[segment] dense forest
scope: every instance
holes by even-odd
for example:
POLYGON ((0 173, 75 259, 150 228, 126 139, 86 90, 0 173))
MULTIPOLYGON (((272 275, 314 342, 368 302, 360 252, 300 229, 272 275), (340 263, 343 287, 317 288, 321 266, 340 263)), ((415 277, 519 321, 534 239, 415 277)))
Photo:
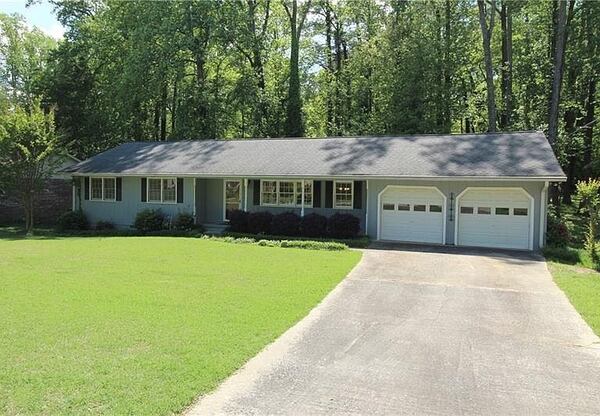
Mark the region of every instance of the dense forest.
POLYGON ((36 29, 30 29, 20 15, 0 15, 1 42, 0 47, 0 112, 37 106, 53 114, 60 140, 75 156, 84 157, 124 141, 299 136, 309 136, 545 130, 570 180, 562 188, 568 196, 576 180, 598 174, 600 167, 595 164, 598 142, 597 80, 600 66, 600 2, 591 0, 543 1, 509 0, 450 0, 428 1, 386 0, 213 0, 167 1, 51 0, 58 18, 67 30, 63 40, 55 41, 36 29))

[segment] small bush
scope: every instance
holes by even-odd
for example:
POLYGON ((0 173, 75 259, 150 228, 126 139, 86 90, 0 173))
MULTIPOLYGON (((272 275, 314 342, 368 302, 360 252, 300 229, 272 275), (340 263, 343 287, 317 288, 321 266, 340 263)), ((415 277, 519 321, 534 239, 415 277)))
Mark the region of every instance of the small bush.
POLYGON ((353 238, 357 236, 360 230, 360 220, 355 216, 351 214, 343 213, 337 213, 329 217, 327 224, 327 228, 329 235, 338 238, 353 238))
POLYGON ((548 244, 553 246, 560 247, 566 247, 571 240, 571 235, 569 230, 566 224, 562 222, 549 222, 547 234, 548 244))
POLYGON ((544 256, 549 260, 560 262, 560 263, 573 264, 571 265, 578 264, 581 260, 581 256, 578 250, 567 247, 548 246, 543 249, 544 256))
POLYGON ((291 212, 283 213, 274 216, 272 220, 271 227, 271 233, 276 235, 289 236, 298 236, 300 231, 300 216, 296 214, 291 212))
POLYGON ((176 230, 185 230, 187 231, 195 229, 195 220, 192 215, 188 213, 183 212, 176 215, 172 223, 172 228, 176 230))
POLYGON ((247 232, 248 228, 248 221, 249 213, 245 211, 241 210, 232 210, 229 214, 229 227, 231 231, 236 232, 247 232))
POLYGON ((248 214, 248 232, 254 234, 267 234, 270 232, 273 215, 268 212, 253 212, 248 214))
POLYGON ((77 211, 73 211, 67 212, 63 214, 58 218, 57 223, 57 228, 62 231, 67 230, 85 230, 89 229, 89 223, 87 218, 83 211, 79 210, 77 211))
POLYGON ((95 230, 113 230, 115 229, 115 225, 112 222, 108 221, 99 221, 96 223, 95 230))
POLYGON ((314 213, 307 215, 301 219, 300 230, 300 235, 308 237, 325 237, 327 230, 327 219, 325 216, 314 213))
POLYGON ((142 232, 147 232, 158 231, 163 230, 164 226, 165 217, 163 213, 159 210, 146 209, 139 212, 136 216, 134 223, 134 228, 142 232))

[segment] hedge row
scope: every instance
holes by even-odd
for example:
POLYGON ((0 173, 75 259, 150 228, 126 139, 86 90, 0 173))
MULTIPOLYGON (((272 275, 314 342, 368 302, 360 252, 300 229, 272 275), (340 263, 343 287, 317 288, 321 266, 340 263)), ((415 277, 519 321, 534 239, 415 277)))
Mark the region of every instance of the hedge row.
POLYGON ((259 246, 289 248, 296 248, 314 250, 318 250, 339 251, 348 249, 347 245, 339 242, 307 240, 283 240, 261 239, 257 239, 245 237, 237 238, 230 236, 205 236, 202 238, 211 240, 239 244, 254 244, 259 246))
POLYGON ((328 218, 324 216, 314 213, 302 217, 292 212, 287 212, 275 215, 268 212, 248 212, 240 210, 235 210, 230 213, 230 231, 240 233, 275 235, 288 237, 292 236, 315 237, 353 238, 357 236, 360 230, 360 221, 356 216, 346 213, 337 213, 328 218))
POLYGON ((223 234, 223 237, 232 237, 236 239, 242 239, 246 238, 256 240, 256 239, 265 240, 271 240, 278 241, 282 240, 295 241, 311 241, 328 243, 330 242, 343 244, 351 248, 366 248, 370 245, 370 240, 368 236, 361 236, 356 238, 346 239, 319 237, 310 238, 309 240, 303 237, 294 237, 278 235, 272 235, 262 234, 258 236, 254 234, 246 233, 241 233, 228 231, 223 234))
MULTIPOLYGON (((136 231, 126 230, 116 230, 114 224, 108 221, 98 221, 93 228, 82 210, 76 211, 68 212, 59 217, 57 225, 57 230, 61 232, 86 231, 92 231, 94 235, 99 235, 103 234, 110 235, 149 235, 153 233, 161 233, 161 235, 174 235, 185 234, 185 232, 197 232, 201 231, 200 227, 195 224, 194 218, 191 214, 183 212, 178 214, 172 219, 159 210, 146 209, 139 212, 136 216, 134 223, 134 227, 136 231)), ((81 236, 87 233, 80 233, 81 236)))

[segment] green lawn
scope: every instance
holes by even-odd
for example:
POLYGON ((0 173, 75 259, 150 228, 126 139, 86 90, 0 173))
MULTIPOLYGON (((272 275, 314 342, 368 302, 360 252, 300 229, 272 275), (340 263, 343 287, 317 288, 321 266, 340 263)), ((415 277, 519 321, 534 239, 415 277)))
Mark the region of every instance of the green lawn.
POLYGON ((361 257, 357 251, 318 251, 241 245, 187 238, 120 238, 0 239, 0 414, 166 414, 180 411, 198 395, 208 391, 305 315, 347 274, 361 257))
POLYGON ((558 286, 562 289, 569 299, 572 304, 596 334, 600 335, 600 273, 590 268, 594 266, 590 257, 584 250, 571 248, 565 249, 547 248, 544 253, 548 261, 548 266, 558 286))

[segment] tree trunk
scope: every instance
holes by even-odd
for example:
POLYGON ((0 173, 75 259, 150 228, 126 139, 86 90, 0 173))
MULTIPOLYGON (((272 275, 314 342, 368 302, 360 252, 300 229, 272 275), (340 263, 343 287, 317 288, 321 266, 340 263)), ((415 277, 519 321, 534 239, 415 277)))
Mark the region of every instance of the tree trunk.
POLYGON ((449 133, 451 130, 451 123, 452 111, 451 102, 452 80, 453 65, 451 61, 451 16, 451 7, 450 0, 446 0, 445 5, 445 17, 444 46, 445 49, 444 54, 444 63, 443 67, 444 75, 444 132, 449 133))
POLYGON ((586 112, 584 130, 584 175, 589 178, 590 174, 590 163, 592 162, 593 150, 593 138, 595 118, 595 109, 596 103, 595 99, 596 93, 596 80, 593 75, 590 75, 590 79, 588 83, 588 95, 586 101, 586 112))
POLYGON ((495 90, 493 76, 493 66, 491 50, 491 40, 493 31, 495 16, 495 0, 491 0, 489 26, 487 22, 487 15, 485 1, 483 0, 478 0, 479 18, 482 34, 482 42, 483 46, 486 76, 487 94, 488 126, 488 132, 496 132, 496 117, 495 90))
MULTIPOLYGON (((334 73, 332 54, 332 29, 333 23, 331 7, 329 1, 325 1, 325 18, 326 52, 326 68, 328 75, 332 78, 334 73)), ((331 135, 334 130, 334 107, 331 90, 330 87, 326 97, 327 105, 327 121, 326 134, 331 135)))
MULTIPOLYGON (((554 32, 554 38, 553 42, 554 46, 553 55, 553 70, 548 121, 548 140, 553 147, 556 142, 558 134, 558 122, 560 99, 561 88, 564 71, 564 57, 566 48, 567 36, 567 0, 557 0, 556 19, 556 26, 554 32)), ((575 0, 571 0, 569 6, 569 12, 571 15, 575 0)))
POLYGON ((290 24, 291 42, 290 51, 289 83, 285 127, 285 135, 289 137, 304 137, 304 127, 302 117, 302 103, 300 91, 299 64, 299 58, 300 38, 302 29, 311 1, 307 0, 302 11, 298 12, 298 0, 292 0, 290 8, 284 0, 283 5, 288 16, 290 24))
POLYGON ((167 121, 167 85, 165 81, 162 88, 161 101, 160 132, 160 141, 166 141, 167 121))
POLYGON ((501 129, 510 129, 512 122, 513 95, 512 90, 512 71, 513 67, 512 58, 512 11, 510 5, 507 0, 503 0, 501 7, 502 45, 502 92, 504 108, 500 119, 501 129))

